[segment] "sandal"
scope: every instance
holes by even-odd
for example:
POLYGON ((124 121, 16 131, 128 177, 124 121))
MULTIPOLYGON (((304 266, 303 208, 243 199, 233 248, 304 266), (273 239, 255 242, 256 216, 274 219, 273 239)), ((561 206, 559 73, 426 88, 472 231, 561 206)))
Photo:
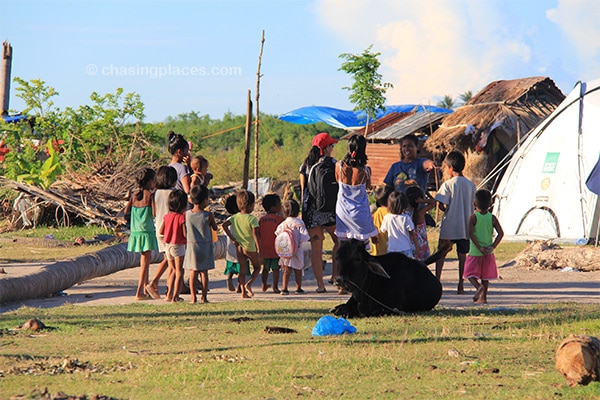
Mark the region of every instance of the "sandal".
POLYGON ((327 292, 326 288, 322 288, 324 289, 318 289, 317 288, 316 293, 325 293, 327 292))

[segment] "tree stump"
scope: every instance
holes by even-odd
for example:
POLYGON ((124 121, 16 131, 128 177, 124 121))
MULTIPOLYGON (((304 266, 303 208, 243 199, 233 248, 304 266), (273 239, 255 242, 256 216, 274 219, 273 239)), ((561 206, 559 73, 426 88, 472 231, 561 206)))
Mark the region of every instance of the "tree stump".
POLYGON ((577 384, 586 385, 593 381, 600 381, 600 340, 594 337, 583 335, 569 335, 559 346, 557 350, 555 367, 566 379, 570 386, 576 386, 577 384))

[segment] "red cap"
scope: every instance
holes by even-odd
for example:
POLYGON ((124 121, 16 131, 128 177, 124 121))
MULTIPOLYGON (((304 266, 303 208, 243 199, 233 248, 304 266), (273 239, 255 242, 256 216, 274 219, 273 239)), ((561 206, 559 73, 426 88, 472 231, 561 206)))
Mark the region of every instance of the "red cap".
POLYGON ((317 134, 312 140, 312 146, 316 146, 322 149, 330 145, 338 143, 338 140, 331 137, 328 133, 324 132, 317 134))

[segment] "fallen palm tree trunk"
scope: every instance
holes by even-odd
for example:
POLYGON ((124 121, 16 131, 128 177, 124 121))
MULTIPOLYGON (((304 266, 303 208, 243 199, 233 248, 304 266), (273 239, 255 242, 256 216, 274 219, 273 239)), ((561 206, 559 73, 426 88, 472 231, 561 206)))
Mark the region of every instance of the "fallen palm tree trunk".
POLYGON ((563 374, 570 386, 576 386, 577 384, 586 385, 592 381, 596 381, 600 380, 600 340, 594 337, 583 335, 569 335, 559 346, 556 355, 556 369, 563 374))
MULTIPOLYGON (((71 259, 61 261, 41 267, 39 271, 26 276, 11 278, 0 278, 0 303, 6 303, 29 299, 44 297, 67 289, 78 283, 98 277, 108 275, 122 270, 139 266, 140 260, 140 253, 128 252, 126 243, 106 248, 94 253, 81 256, 71 259)), ((226 248, 226 236, 220 236, 215 244, 215 259, 225 258, 226 248)), ((163 254, 153 250, 151 257, 151 263, 157 263, 163 260, 163 254)))

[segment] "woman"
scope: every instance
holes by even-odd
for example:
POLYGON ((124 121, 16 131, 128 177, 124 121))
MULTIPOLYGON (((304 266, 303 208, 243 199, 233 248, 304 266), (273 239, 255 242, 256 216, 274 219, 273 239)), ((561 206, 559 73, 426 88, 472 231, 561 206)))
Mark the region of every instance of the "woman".
POLYGON ((333 240, 334 246, 332 250, 332 274, 331 283, 337 275, 337 266, 336 253, 339 246, 338 238, 335 234, 336 222, 335 212, 323 212, 316 210, 313 202, 309 201, 308 184, 308 178, 312 167, 319 162, 329 162, 335 165, 336 161, 331 156, 333 151, 333 147, 338 141, 330 136, 328 133, 323 132, 315 136, 312 141, 312 146, 307 157, 300 168, 300 179, 302 194, 302 218, 307 228, 310 238, 316 237, 311 243, 311 262, 318 288, 316 293, 326 293, 323 278, 323 272, 322 255, 324 235, 324 231, 327 231, 333 240))

